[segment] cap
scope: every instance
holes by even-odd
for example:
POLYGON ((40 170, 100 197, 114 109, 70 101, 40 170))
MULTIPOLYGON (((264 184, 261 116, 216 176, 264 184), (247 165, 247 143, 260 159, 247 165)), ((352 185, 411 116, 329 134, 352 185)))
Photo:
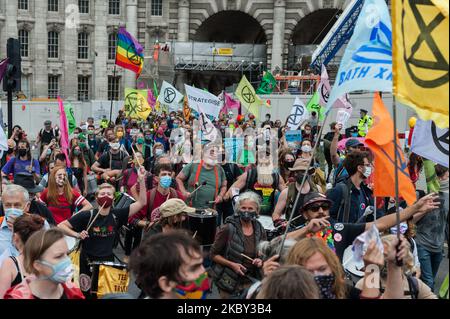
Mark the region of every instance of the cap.
POLYGON ((189 213, 195 213, 195 208, 190 207, 185 204, 185 202, 180 199, 176 198, 172 198, 163 203, 159 208, 160 214, 161 212, 161 217, 165 218, 167 217, 174 216, 180 214, 184 212, 189 213))
POLYGON ((302 209, 303 210, 308 206, 315 203, 326 202, 327 202, 330 204, 334 203, 330 200, 324 195, 320 193, 316 192, 312 192, 305 195, 303 204, 302 209))
POLYGON ((34 194, 42 192, 44 189, 44 187, 35 184, 32 174, 31 174, 23 172, 22 173, 18 173, 14 175, 14 184, 19 185, 23 187, 30 193, 34 194))
POLYGON ((44 125, 50 125, 53 123, 49 120, 46 120, 44 123, 44 125))
POLYGON ((296 160, 293 167, 288 169, 291 171, 297 171, 304 170, 304 171, 308 170, 309 166, 308 164, 309 161, 305 159, 300 158, 296 160))
POLYGON ((345 144, 346 149, 347 148, 351 147, 355 147, 364 146, 364 144, 357 139, 348 139, 345 144))

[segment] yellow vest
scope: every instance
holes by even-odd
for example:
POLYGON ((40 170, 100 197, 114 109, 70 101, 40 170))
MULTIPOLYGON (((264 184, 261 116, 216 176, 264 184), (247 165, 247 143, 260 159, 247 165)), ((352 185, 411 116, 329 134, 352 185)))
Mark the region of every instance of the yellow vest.
POLYGON ((364 137, 365 137, 368 131, 372 126, 373 125, 373 121, 372 117, 366 115, 358 121, 358 132, 359 136, 364 137))

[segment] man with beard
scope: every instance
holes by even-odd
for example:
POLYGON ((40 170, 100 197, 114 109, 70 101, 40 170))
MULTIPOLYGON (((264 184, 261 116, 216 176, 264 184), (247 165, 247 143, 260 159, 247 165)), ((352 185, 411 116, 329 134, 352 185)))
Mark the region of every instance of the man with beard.
MULTIPOLYGON (((368 178, 372 173, 373 167, 369 159, 369 152, 353 151, 345 159, 343 164, 349 175, 349 177, 335 186, 327 192, 327 198, 334 202, 330 210, 330 216, 334 221, 339 222, 350 223, 369 222, 373 220, 373 215, 364 219, 363 215, 367 209, 374 206, 374 201, 373 192, 364 184, 364 180, 368 178)), ((383 216, 383 211, 377 208, 377 218, 383 216)))
POLYGON ((186 165, 178 175, 176 179, 177 184, 180 191, 187 200, 190 206, 199 209, 210 208, 212 204, 216 205, 223 202, 227 189, 227 182, 225 173, 218 160, 219 152, 218 146, 214 145, 206 145, 203 154, 203 159, 198 163, 193 162, 186 165))
POLYGON ((252 191, 261 196, 262 202, 260 215, 268 216, 272 216, 275 206, 275 198, 276 190, 282 192, 286 187, 284 180, 279 173, 274 172, 274 165, 272 157, 266 152, 266 148, 264 148, 258 152, 258 157, 257 159, 258 163, 257 167, 251 169, 239 177, 235 183, 231 186, 229 191, 227 194, 227 199, 233 197, 232 190, 239 189, 240 192, 244 192, 248 190, 252 191))

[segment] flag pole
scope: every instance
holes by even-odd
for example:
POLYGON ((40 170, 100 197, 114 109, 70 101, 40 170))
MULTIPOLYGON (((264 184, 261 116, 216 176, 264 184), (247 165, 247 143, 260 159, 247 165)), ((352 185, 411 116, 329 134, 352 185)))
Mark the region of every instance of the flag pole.
MULTIPOLYGON (((297 211, 302 190, 308 174, 306 173, 303 177, 302 181, 300 185, 300 189, 298 192, 294 202, 288 222, 286 226, 286 230, 282 236, 282 241, 277 253, 281 258, 281 253, 288 233, 290 225, 293 219, 294 213, 297 211)), ((312 155, 310 159, 309 158, 308 169, 305 171, 308 172, 309 168, 310 168, 314 158, 314 155, 318 145, 320 144, 320 140, 323 132, 323 129, 330 113, 331 113, 331 110, 328 111, 319 132, 317 140, 314 144, 314 146, 312 150, 312 155)))
MULTIPOLYGON (((109 121, 111 124, 112 120, 112 115, 113 105, 113 101, 114 97, 112 93, 111 95, 110 108, 110 114, 109 121)), ((113 80, 115 84, 116 72, 116 64, 114 64, 113 73, 113 80)))
MULTIPOLYGON (((393 97, 393 126, 394 130, 393 135, 394 147, 395 179, 395 197, 396 219, 397 237, 398 241, 397 250, 399 249, 400 245, 400 223, 399 200, 399 180, 398 163, 397 130, 397 124, 396 99, 394 94, 393 97)), ((396 258, 398 267, 403 265, 402 261, 396 258)))

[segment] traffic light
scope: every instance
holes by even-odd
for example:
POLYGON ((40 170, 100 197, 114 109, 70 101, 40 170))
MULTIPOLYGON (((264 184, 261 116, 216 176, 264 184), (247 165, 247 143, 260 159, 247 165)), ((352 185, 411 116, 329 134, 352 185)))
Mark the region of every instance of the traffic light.
POLYGON ((13 91, 21 91, 21 62, 20 47, 20 43, 18 39, 9 38, 7 41, 7 56, 9 60, 8 64, 3 81, 3 90, 6 91, 10 90, 13 91))

